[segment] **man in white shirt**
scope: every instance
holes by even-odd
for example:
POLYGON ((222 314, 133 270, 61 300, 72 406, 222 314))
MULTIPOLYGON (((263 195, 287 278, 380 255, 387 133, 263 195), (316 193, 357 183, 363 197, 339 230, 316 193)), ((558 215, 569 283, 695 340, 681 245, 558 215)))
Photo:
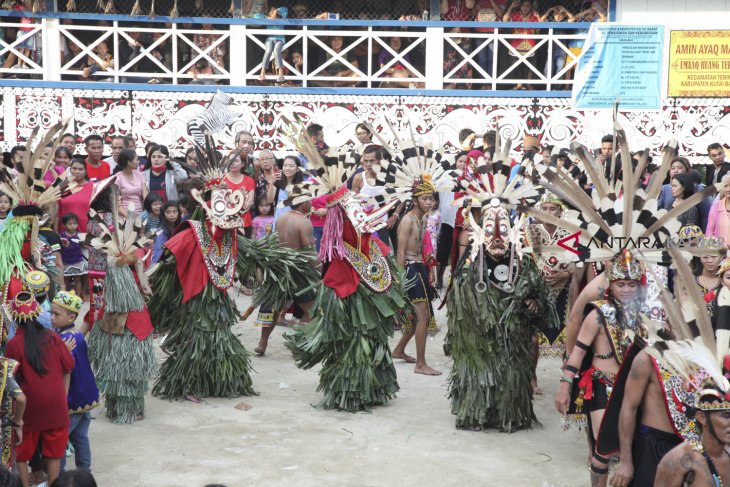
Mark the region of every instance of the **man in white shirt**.
POLYGON ((127 136, 117 135, 112 137, 111 144, 112 155, 103 160, 109 164, 112 174, 117 164, 117 159, 122 150, 127 149, 135 150, 135 144, 132 136, 127 136))

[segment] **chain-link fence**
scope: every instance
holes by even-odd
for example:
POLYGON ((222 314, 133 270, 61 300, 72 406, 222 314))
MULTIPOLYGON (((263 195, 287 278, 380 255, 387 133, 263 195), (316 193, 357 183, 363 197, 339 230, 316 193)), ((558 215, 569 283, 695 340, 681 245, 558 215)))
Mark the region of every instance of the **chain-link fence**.
POLYGON ((233 14, 231 0, 91 0, 58 0, 58 9, 62 12, 97 13, 155 16, 205 17, 230 18, 233 14))
MULTIPOLYGON (((543 22, 590 21, 604 20, 609 9, 609 0, 545 0, 532 2, 529 13, 521 4, 530 2, 511 2, 507 0, 476 0, 473 9, 466 8, 466 0, 447 0, 448 10, 442 10, 443 2, 427 0, 406 0, 394 2, 390 0, 362 0, 358 2, 347 2, 343 0, 160 0, 57 0, 57 9, 62 12, 94 13, 172 16, 209 17, 227 18, 234 17, 253 17, 258 14, 265 15, 271 7, 288 7, 288 18, 315 19, 382 20, 416 20, 438 18, 444 20, 467 21, 475 20, 486 21, 501 21, 512 5, 512 16, 519 14, 525 19, 531 19, 533 15, 543 22), (435 4, 438 11, 431 11, 435 4)), ((6 0, 2 8, 12 9, 15 3, 23 3, 6 0)), ((44 10, 45 0, 35 0, 39 9, 44 10)))

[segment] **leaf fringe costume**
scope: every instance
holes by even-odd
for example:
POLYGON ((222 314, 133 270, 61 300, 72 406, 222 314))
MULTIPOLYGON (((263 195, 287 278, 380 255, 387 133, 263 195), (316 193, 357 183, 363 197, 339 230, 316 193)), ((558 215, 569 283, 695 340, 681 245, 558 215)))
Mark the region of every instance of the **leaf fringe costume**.
POLYGON ((85 239, 87 244, 106 253, 108 266, 105 281, 104 307, 89 336, 88 344, 89 358, 94 371, 99 391, 103 394, 107 418, 116 423, 132 423, 144 415, 145 403, 144 398, 156 369, 156 361, 152 334, 153 326, 140 288, 147 293, 151 293, 143 269, 144 245, 150 242, 149 236, 138 237, 145 224, 139 219, 131 207, 125 221, 121 223, 118 213, 119 189, 112 184, 112 228, 108 227, 99 214, 92 210, 88 213, 103 229, 100 237, 94 237, 89 233, 85 239))
POLYGON ((243 224, 241 213, 244 203, 244 192, 231 190, 222 180, 237 154, 223 161, 216 155, 209 136, 205 151, 197 147, 200 175, 205 181, 203 192, 193 190, 191 194, 201 205, 203 212, 198 211, 191 220, 185 222, 165 245, 166 251, 162 260, 152 272, 151 281, 156 295, 150 306, 153 321, 159 331, 168 333, 161 348, 168 356, 162 365, 152 393, 167 398, 233 397, 256 394, 252 384, 250 354, 231 330, 241 315, 227 292, 232 285, 237 271, 240 280, 255 275, 258 269, 265 278, 270 293, 274 289, 279 296, 292 292, 290 286, 306 286, 310 285, 309 258, 306 253, 279 248, 274 235, 264 241, 252 242, 237 232, 243 224))
POLYGON ((389 248, 372 236, 391 204, 367 216, 353 194, 343 185, 355 171, 358 162, 349 159, 349 153, 343 151, 335 157, 321 158, 314 147, 300 133, 298 141, 301 149, 313 164, 316 172, 311 180, 294 186, 289 193, 292 206, 327 193, 327 213, 319 259, 324 263, 322 281, 316 287, 316 298, 311 311, 313 320, 284 334, 286 346, 291 350, 298 367, 307 369, 321 363, 319 390, 325 395, 319 406, 325 409, 339 409, 351 412, 369 409, 374 406, 387 404, 399 389, 388 340, 393 335, 395 322, 400 311, 407 307, 402 281, 388 256, 389 248))
MULTIPOLYGON (((496 154, 493 175, 489 178, 486 168, 478 167, 479 178, 461 181, 466 197, 460 202, 465 206, 464 231, 469 232, 469 245, 455 267, 452 288, 447 298, 448 312, 448 331, 444 346, 445 353, 453 359, 453 365, 449 378, 449 396, 457 428, 478 429, 492 428, 507 432, 531 427, 537 420, 533 407, 532 376, 533 354, 532 338, 537 333, 541 320, 555 320, 555 309, 548 297, 548 291, 533 259, 523 253, 523 223, 521 219, 513 226, 508 213, 518 202, 536 198, 536 191, 529 185, 516 186, 522 181, 519 176, 509 183, 509 142, 500 153, 496 154), (471 211, 472 206, 481 207, 481 221, 475 221, 471 211), (531 311, 526 304, 529 299, 537 304, 537 310, 531 311)), ((486 163, 480 159, 477 163, 481 166, 486 163)))

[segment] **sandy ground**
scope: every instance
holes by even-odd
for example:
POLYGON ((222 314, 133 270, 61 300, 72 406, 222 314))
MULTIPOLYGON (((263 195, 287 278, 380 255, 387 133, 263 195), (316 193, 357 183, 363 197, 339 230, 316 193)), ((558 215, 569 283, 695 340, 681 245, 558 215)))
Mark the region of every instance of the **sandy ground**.
MULTIPOLYGON (((386 484, 432 486, 583 486, 588 484, 587 451, 584 433, 562 431, 552 396, 558 385, 558 359, 546 359, 539 362, 538 375, 545 395, 536 397, 535 409, 542 426, 512 434, 456 431, 445 386, 450 365, 442 350, 443 331, 427 343, 428 363, 445 372, 440 378, 413 374, 413 366, 402 362, 396 363, 401 391, 388 406, 356 414, 314 408, 322 396, 317 392, 318 370, 298 370, 283 343, 279 326, 272 336, 266 357, 253 357, 255 372, 253 379, 258 396, 233 399, 208 399, 204 403, 172 402, 148 396, 146 419, 132 425, 115 425, 107 421, 102 408, 96 409, 90 432, 94 473, 101 486, 202 486, 212 483, 237 486, 381 486, 386 484)), ((258 343, 259 329, 251 325, 255 316, 233 329, 250 351, 258 343)), ((248 307, 248 299, 244 296, 235 296, 240 310, 248 307)), ((436 317, 444 330, 447 316, 443 310, 436 317)), ((407 351, 415 355, 413 342, 407 351)))

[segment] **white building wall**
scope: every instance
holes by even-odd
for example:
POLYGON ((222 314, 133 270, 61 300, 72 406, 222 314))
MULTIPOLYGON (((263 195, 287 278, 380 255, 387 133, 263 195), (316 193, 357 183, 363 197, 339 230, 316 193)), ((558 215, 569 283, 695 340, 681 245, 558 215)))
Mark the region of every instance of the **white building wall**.
POLYGON ((614 0, 616 4, 616 22, 631 24, 660 24, 672 29, 730 29, 730 0, 614 0))

